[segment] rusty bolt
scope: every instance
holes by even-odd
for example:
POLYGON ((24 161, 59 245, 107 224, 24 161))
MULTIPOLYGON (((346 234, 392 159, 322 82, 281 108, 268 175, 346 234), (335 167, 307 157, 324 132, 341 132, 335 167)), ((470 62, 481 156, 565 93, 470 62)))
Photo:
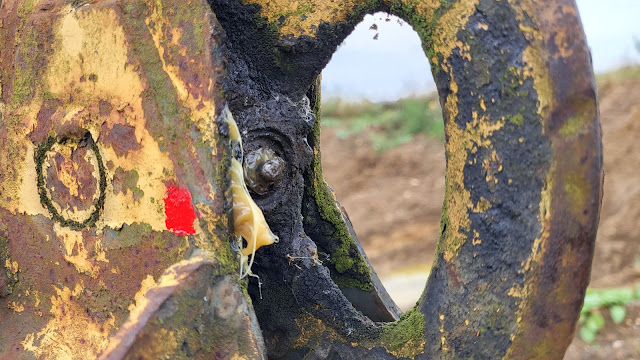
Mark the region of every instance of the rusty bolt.
POLYGON ((286 166, 286 162, 271 149, 262 147, 248 153, 245 157, 244 166, 244 173, 247 186, 254 192, 260 195, 264 195, 268 192, 272 185, 279 183, 283 178, 286 166))

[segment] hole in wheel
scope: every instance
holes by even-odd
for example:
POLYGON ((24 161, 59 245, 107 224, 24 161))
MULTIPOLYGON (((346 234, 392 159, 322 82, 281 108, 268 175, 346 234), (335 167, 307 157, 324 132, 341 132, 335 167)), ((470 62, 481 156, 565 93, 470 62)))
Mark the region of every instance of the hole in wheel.
POLYGON ((440 227, 440 221, 444 192, 445 159, 442 112, 434 86, 415 87, 410 91, 399 91, 406 86, 397 72, 387 71, 374 64, 386 64, 386 70, 416 66, 403 62, 408 58, 419 59, 414 84, 434 84, 428 70, 430 65, 423 53, 418 35, 411 27, 394 16, 379 13, 367 17, 345 41, 323 73, 323 89, 321 146, 324 179, 334 188, 338 200, 346 211, 371 263, 391 297, 403 311, 412 307, 422 293, 433 259, 440 227), (346 75, 352 83, 364 78, 359 87, 346 88, 340 85, 346 75), (376 92, 369 89, 374 87, 392 89, 386 92, 376 92))

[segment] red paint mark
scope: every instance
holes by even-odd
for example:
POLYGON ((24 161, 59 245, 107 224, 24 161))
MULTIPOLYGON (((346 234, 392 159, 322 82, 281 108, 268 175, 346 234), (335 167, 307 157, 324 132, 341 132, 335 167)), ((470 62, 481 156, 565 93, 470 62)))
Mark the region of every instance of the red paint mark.
POLYGON ((179 235, 195 234, 193 223, 196 217, 193 205, 191 203, 192 197, 188 189, 178 187, 173 185, 169 185, 167 190, 168 194, 164 201, 166 218, 165 222, 167 229, 179 235))

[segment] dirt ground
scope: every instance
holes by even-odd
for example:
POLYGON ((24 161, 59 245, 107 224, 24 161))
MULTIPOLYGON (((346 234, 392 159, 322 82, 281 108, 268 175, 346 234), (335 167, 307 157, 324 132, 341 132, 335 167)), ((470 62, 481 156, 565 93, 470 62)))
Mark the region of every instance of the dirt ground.
MULTIPOLYGON (((445 158, 443 141, 418 137, 411 142, 382 154, 376 154, 364 133, 347 139, 337 139, 334 128, 323 128, 322 148, 325 179, 335 190, 339 200, 347 211, 373 265, 394 298, 405 309, 411 306, 419 296, 434 256, 444 191, 445 158)), ((637 284, 640 278, 640 161, 640 77, 635 79, 611 81, 600 83, 600 108, 603 134, 605 171, 604 197, 590 286, 597 288, 637 284)), ((630 304, 625 322, 615 326, 606 313, 606 326, 598 335, 595 342, 589 346, 576 336, 565 357, 566 360, 590 359, 640 359, 640 304, 630 304)))

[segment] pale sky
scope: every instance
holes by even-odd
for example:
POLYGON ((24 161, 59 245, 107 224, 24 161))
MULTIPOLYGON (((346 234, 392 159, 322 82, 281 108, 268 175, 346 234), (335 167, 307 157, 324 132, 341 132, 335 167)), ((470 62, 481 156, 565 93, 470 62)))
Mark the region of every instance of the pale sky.
MULTIPOLYGON (((401 97, 433 91, 435 87, 427 60, 422 51, 418 36, 408 24, 400 24, 397 18, 392 17, 386 22, 387 14, 380 13, 372 16, 368 16, 343 43, 323 72, 323 95, 324 99, 338 96, 351 100, 368 99, 372 101, 394 100, 401 97), (377 31, 368 29, 374 23, 379 27, 377 31), (378 40, 372 39, 378 32, 378 40)), ((629 63, 640 63, 640 53, 634 48, 634 37, 640 41, 640 0, 577 0, 578 6, 589 44, 591 48, 595 72, 603 72, 629 63)))

